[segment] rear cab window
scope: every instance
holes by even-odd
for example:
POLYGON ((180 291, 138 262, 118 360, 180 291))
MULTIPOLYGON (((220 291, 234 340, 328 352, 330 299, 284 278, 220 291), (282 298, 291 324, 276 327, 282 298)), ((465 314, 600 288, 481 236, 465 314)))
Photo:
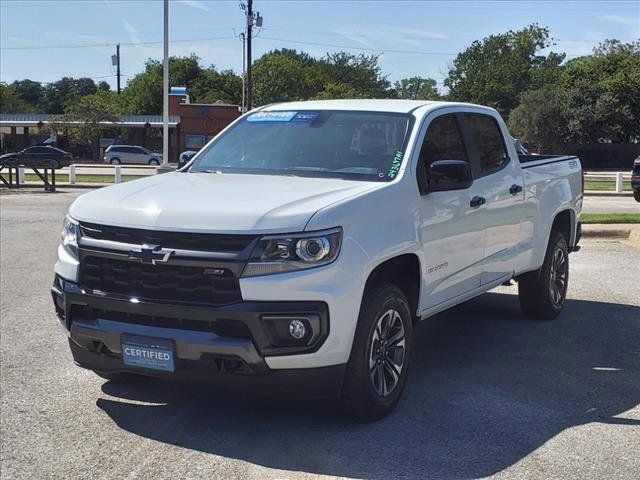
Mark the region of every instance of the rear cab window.
POLYGON ((509 163, 509 157, 502 133, 498 123, 494 117, 485 114, 467 113, 464 116, 468 134, 473 144, 474 162, 471 163, 474 168, 474 176, 479 177, 491 174, 500 170, 509 163))

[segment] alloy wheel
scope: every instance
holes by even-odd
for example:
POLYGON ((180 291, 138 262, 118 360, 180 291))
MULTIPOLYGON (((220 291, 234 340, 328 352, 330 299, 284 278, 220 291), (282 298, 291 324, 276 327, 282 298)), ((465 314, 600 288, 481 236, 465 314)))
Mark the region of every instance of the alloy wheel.
POLYGON ((388 397, 398 385, 405 362, 405 330, 401 315, 394 309, 389 309, 380 316, 376 323, 370 344, 369 367, 370 379, 375 392, 381 397, 388 397))

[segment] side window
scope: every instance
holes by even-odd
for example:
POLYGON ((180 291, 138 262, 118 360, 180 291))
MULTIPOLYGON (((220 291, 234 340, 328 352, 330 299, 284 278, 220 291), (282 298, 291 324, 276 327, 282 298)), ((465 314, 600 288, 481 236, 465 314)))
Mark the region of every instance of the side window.
POLYGON ((442 160, 461 160, 468 161, 468 157, 461 133, 454 114, 445 114, 432 120, 425 135, 420 154, 421 165, 426 169, 435 161, 442 160))
POLYGON ((477 153, 480 170, 480 174, 485 175, 498 170, 504 166, 509 160, 508 154, 501 131, 497 122, 492 116, 480 114, 466 114, 465 119, 477 153))

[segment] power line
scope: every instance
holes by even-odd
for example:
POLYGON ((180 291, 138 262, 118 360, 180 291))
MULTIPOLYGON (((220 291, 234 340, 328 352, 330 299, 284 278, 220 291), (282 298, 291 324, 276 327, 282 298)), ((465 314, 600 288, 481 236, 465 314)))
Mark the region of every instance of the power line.
POLYGON ((312 42, 292 40, 280 38, 261 36, 262 39, 284 42, 285 43, 289 43, 337 48, 386 53, 398 53, 415 54, 432 55, 451 56, 455 56, 459 53, 429 51, 413 50, 388 49, 384 48, 360 47, 316 42, 312 42))
MULTIPOLYGON (((41 46, 11 47, 1 47, 0 50, 34 50, 57 49, 93 48, 111 48, 117 45, 117 43, 99 43, 95 44, 88 44, 41 46)), ((192 39, 172 40, 171 43, 180 43, 215 40, 232 39, 235 37, 229 36, 224 36, 220 37, 209 37, 192 39)), ((136 46, 149 45, 162 44, 162 41, 149 41, 147 42, 121 42, 120 46, 136 46)))

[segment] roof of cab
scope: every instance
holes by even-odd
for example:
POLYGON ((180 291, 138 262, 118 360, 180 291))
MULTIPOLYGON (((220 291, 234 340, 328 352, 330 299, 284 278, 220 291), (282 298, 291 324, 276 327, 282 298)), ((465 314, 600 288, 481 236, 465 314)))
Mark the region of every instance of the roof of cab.
POLYGON ((339 100, 327 100, 291 102, 271 104, 255 110, 270 111, 295 110, 336 110, 359 111, 389 112, 394 113, 409 113, 418 108, 423 107, 429 107, 434 108, 450 106, 473 106, 478 107, 480 106, 466 103, 432 101, 389 99, 341 99, 339 100))

